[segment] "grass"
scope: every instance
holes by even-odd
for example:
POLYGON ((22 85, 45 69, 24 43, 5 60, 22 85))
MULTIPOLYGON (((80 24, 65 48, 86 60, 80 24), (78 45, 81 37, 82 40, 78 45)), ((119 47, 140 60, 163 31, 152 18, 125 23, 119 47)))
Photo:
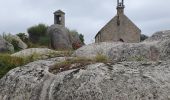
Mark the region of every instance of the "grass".
POLYGON ((97 54, 94 59, 95 59, 96 62, 102 62, 103 63, 108 62, 108 60, 106 56, 101 54, 97 54))
POLYGON ((1 78, 12 69, 16 68, 17 67, 22 66, 30 62, 32 62, 38 60, 51 58, 56 57, 66 57, 71 55, 72 53, 72 51, 60 51, 58 52, 51 52, 50 54, 50 52, 46 54, 42 54, 34 53, 32 55, 24 57, 23 56, 21 57, 10 56, 10 54, 0 54, 0 78, 1 78))
POLYGON ((57 63, 48 70, 52 73, 56 73, 68 70, 78 68, 82 68, 86 65, 94 63, 95 61, 91 59, 77 57, 75 58, 69 58, 62 62, 58 63, 57 63))
POLYGON ((129 58, 128 57, 128 61, 147 61, 147 59, 145 57, 141 56, 134 56, 129 58))
POLYGON ((109 63, 109 61, 106 56, 99 54, 97 56, 92 59, 87 58, 83 57, 78 57, 66 59, 65 61, 58 63, 57 63, 49 69, 50 72, 55 74, 56 73, 72 69, 81 68, 83 68, 87 65, 97 63, 109 63))
POLYGON ((12 57, 8 54, 0 54, 0 78, 1 78, 10 70, 17 67, 18 66, 19 66, 23 65, 27 63, 23 58, 16 57, 12 57))
POLYGON ((25 57, 18 57, 10 56, 10 54, 0 54, 0 78, 2 78, 6 73, 12 69, 13 69, 19 66, 22 66, 30 62, 32 62, 38 60, 51 58, 55 57, 70 57, 70 58, 68 58, 64 61, 59 63, 57 63, 49 69, 50 72, 55 73, 61 72, 67 70, 78 68, 83 68, 87 65, 95 63, 107 63, 109 62, 106 56, 105 56, 101 54, 96 55, 95 57, 91 59, 82 57, 76 57, 72 58, 69 56, 72 54, 72 51, 59 51, 57 52, 50 52, 45 54, 41 54, 33 53, 32 55, 25 57))

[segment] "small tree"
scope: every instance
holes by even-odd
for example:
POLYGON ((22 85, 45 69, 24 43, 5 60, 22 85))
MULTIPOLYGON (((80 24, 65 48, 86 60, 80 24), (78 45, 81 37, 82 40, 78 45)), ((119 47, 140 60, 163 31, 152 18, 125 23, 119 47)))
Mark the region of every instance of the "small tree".
POLYGON ((27 31, 29 35, 29 39, 32 43, 37 44, 41 46, 48 46, 49 44, 49 40, 50 42, 49 37, 47 34, 47 32, 48 26, 44 24, 39 24, 34 26, 33 26, 29 28, 28 29, 27 31))
POLYGON ((147 35, 141 34, 140 36, 140 40, 143 41, 147 39, 149 37, 147 35))
POLYGON ((75 30, 70 30, 68 29, 69 32, 72 38, 72 46, 74 50, 75 50, 81 47, 85 44, 84 41, 84 36, 80 33, 75 30))
POLYGON ((84 35, 83 34, 79 34, 79 37, 82 43, 84 44, 84 35))

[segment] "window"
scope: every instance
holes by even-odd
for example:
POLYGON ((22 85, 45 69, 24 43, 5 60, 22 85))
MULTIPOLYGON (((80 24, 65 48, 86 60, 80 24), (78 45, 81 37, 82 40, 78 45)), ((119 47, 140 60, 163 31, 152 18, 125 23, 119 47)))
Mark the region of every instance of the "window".
POLYGON ((61 24, 62 19, 61 15, 56 15, 55 20, 56 18, 56 23, 59 24, 61 24))

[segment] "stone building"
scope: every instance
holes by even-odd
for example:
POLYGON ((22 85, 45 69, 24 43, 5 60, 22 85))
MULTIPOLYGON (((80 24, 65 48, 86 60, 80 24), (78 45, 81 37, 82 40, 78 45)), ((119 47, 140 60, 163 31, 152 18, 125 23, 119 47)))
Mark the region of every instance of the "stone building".
POLYGON ((64 27, 65 27, 65 13, 63 11, 59 10, 58 9, 55 13, 54 11, 54 24, 61 25, 64 27))
POLYGON ((79 34, 74 34, 70 33, 69 28, 68 30, 65 26, 65 13, 63 11, 59 10, 58 10, 54 12, 54 24, 49 27, 47 31, 48 36, 49 34, 50 40, 50 46, 52 49, 61 50, 69 50, 76 49, 82 46, 83 44, 80 39, 79 36, 79 34))
POLYGON ((130 43, 140 42, 140 38, 141 30, 127 17, 124 13, 124 8, 125 8, 124 4, 124 0, 117 0, 117 15, 110 21, 99 31, 95 37, 95 41, 96 43, 101 42, 106 42, 111 41, 118 42, 116 41, 125 42, 132 42, 130 43))

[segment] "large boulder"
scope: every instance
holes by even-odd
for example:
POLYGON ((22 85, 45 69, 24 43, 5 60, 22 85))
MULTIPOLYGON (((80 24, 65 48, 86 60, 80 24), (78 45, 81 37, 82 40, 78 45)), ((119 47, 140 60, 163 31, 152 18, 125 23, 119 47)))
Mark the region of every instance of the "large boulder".
POLYGON ((12 44, 11 44, 5 40, 0 36, 0 53, 7 52, 14 52, 14 48, 12 44))
POLYGON ((122 42, 117 42, 119 43, 113 42, 102 42, 100 43, 95 43, 87 45, 84 46, 80 48, 74 52, 73 56, 79 57, 92 58, 99 54, 108 55, 108 54, 110 50, 110 49, 123 44, 122 42))
POLYGON ((20 57, 28 57, 34 55, 45 55, 51 53, 51 54, 54 53, 58 52, 47 48, 30 48, 28 49, 22 50, 11 55, 11 56, 20 57))
POLYGON ((17 44, 18 48, 22 49, 22 50, 27 48, 28 47, 26 43, 25 43, 16 35, 12 35, 11 37, 13 40, 17 42, 17 44))
POLYGON ((54 49, 61 50, 65 50, 72 49, 72 45, 70 41, 69 35, 69 31, 64 27, 60 25, 55 24, 57 25, 53 25, 49 27, 47 32, 50 36, 51 43, 51 47, 54 49))
POLYGON ((96 56, 98 53, 102 54, 106 56, 112 61, 117 62, 121 61, 138 60, 150 60, 155 61, 162 60, 166 60, 170 59, 170 31, 159 31, 161 32, 156 32, 155 34, 146 40, 140 43, 125 43, 113 42, 107 43, 109 42, 97 43, 91 44, 83 47, 79 49, 74 52, 73 56, 82 57, 87 57, 87 58, 91 57, 91 58, 96 56))
POLYGON ((124 62, 112 64, 107 64, 99 63, 87 65, 80 68, 70 70, 58 73, 52 73, 48 71, 54 64, 59 62, 64 61, 65 58, 53 58, 55 59, 42 60, 30 63, 24 66, 19 67, 12 70, 1 79, 0 80, 0 100, 169 100, 170 98, 170 77, 169 79, 170 73, 170 61, 154 62, 124 62))
POLYGON ((156 32, 150 37, 143 42, 146 42, 159 41, 163 41, 168 39, 169 41, 170 37, 170 30, 166 30, 164 31, 160 31, 156 32))

